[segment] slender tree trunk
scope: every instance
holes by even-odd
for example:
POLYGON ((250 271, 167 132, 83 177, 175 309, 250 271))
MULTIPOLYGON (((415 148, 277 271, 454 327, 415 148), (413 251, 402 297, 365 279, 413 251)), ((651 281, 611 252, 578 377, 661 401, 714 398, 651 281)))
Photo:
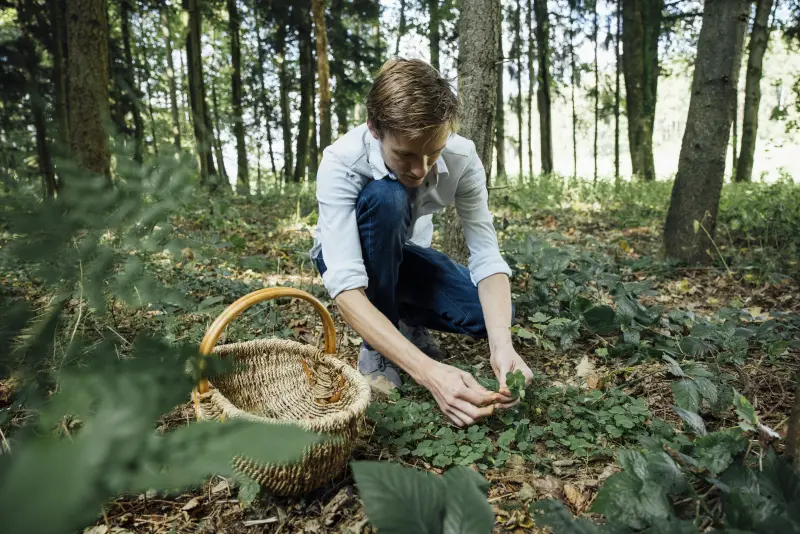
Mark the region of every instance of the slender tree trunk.
POLYGON ((153 150, 156 157, 159 155, 158 142, 156 124, 152 102, 153 100, 153 90, 150 82, 151 76, 147 75, 144 76, 146 89, 147 105, 150 118, 152 141, 153 150))
POLYGON ((407 22, 406 17, 406 0, 400 0, 399 17, 399 21, 397 37, 394 55, 399 56, 400 45, 402 37, 405 35, 406 31, 407 22))
MULTIPOLYGON (((533 28, 535 27, 532 0, 528 0, 527 4, 528 40, 528 49, 527 53, 528 65, 528 79, 529 77, 527 104, 528 135, 527 139, 528 159, 529 166, 528 167, 530 178, 532 182, 534 177, 533 162, 533 150, 532 146, 533 130, 533 105, 535 82, 535 60, 534 33, 533 28)), ((502 70, 500 74, 502 77, 502 70)))
POLYGON ((688 115, 679 162, 678 169, 664 231, 664 241, 667 254, 672 257, 692 262, 708 262, 711 258, 707 251, 712 250, 719 202, 725 169, 726 154, 734 111, 735 97, 744 38, 749 16, 749 0, 705 0, 702 29, 700 33, 688 115))
POLYGON ((735 178, 737 182, 748 182, 752 180, 753 167, 758 125, 758 117, 761 95, 761 84, 763 58, 768 45, 770 29, 769 24, 769 16, 774 0, 757 0, 756 14, 750 39, 748 65, 746 79, 744 109, 742 131, 741 151, 736 169, 735 178))
MULTIPOLYGON (((315 31, 319 90, 319 125, 320 135, 319 150, 324 151, 331 143, 332 138, 331 117, 331 98, 329 82, 330 72, 328 57, 328 45, 327 30, 325 22, 325 0, 313 0, 314 24, 315 31)), ((405 19, 400 19, 402 24, 405 19)))
POLYGON ((216 157, 218 170, 223 182, 226 186, 230 186, 230 179, 224 163, 224 155, 221 140, 221 131, 220 122, 219 105, 216 88, 216 83, 213 76, 211 79, 212 105, 213 118, 212 141, 214 150, 216 157))
POLYGON ((160 16, 165 46, 165 52, 167 64, 167 82, 169 91, 172 122, 172 131, 174 144, 177 150, 181 151, 181 131, 178 106, 176 82, 176 74, 172 55, 173 51, 169 20, 167 9, 169 7, 163 6, 160 16))
POLYGON ((732 181, 736 181, 736 171, 738 167, 738 122, 739 94, 739 89, 737 85, 735 96, 734 94, 734 113, 731 127, 732 129, 731 137, 732 159, 732 181))
POLYGON ((54 100, 55 114, 58 127, 56 138, 60 144, 67 146, 69 136, 69 130, 66 81, 66 67, 64 49, 64 42, 66 29, 62 0, 52 0, 48 2, 50 9, 50 16, 52 27, 53 49, 53 72, 52 76, 54 85, 54 100))
POLYGON ((318 163, 318 150, 317 119, 316 96, 317 93, 315 72, 317 64, 313 46, 311 46, 309 56, 309 80, 310 84, 309 89, 310 102, 309 123, 309 145, 308 168, 308 178, 312 181, 316 179, 318 163))
MULTIPOLYGON (((498 61, 497 78, 495 128, 495 141, 497 157, 497 162, 496 183, 507 180, 505 166, 505 115, 504 110, 505 106, 503 86, 504 72, 504 56, 502 39, 498 38, 498 61)), ((499 10, 498 35, 502 35, 502 9, 499 10)), ((487 183, 489 183, 488 178, 487 174, 487 183)))
POLYGON ((306 171, 309 139, 309 130, 311 107, 311 76, 313 76, 313 68, 311 64, 312 49, 310 21, 306 10, 302 10, 301 20, 298 27, 300 74, 300 115, 298 125, 298 133, 296 153, 296 158, 293 181, 297 183, 302 181, 306 171))
POLYGON ((593 7, 593 19, 594 24, 593 28, 594 54, 594 68, 595 84, 594 107, 594 145, 593 149, 594 165, 594 185, 596 186, 598 179, 598 147, 599 125, 599 95, 600 91, 599 80, 598 40, 599 34, 599 25, 597 5, 597 0, 595 0, 593 7))
POLYGON ((656 178, 652 142, 655 113, 659 64, 658 53, 658 41, 660 36, 662 12, 664 0, 622 0, 623 10, 623 67, 625 79, 629 140, 633 174, 643 180, 650 181, 656 178))
MULTIPOLYGON (((497 98, 497 77, 502 65, 497 58, 500 23, 500 3, 495 0, 472 0, 462 3, 459 24, 458 97, 463 109, 460 130, 463 135, 474 142, 477 154, 483 164, 486 176, 491 175, 494 120, 495 106, 497 98)), ((466 263, 468 251, 463 232, 460 227, 460 220, 452 207, 446 211, 445 217, 444 238, 445 252, 457 262, 466 263)))
POLYGON ((271 128, 272 126, 272 108, 268 98, 264 74, 264 69, 263 65, 266 60, 266 54, 263 40, 260 33, 260 29, 257 25, 256 29, 258 48, 258 58, 257 73, 259 78, 260 88, 260 97, 264 119, 268 143, 268 150, 270 158, 271 168, 273 175, 277 176, 277 172, 273 148, 273 141, 271 128))
POLYGON ((542 174, 553 174, 553 160, 551 101, 550 51, 549 42, 550 37, 549 22, 549 15, 547 5, 547 0, 534 0, 534 10, 536 21, 536 30, 538 65, 538 104, 540 124, 540 137, 542 169, 542 174))
POLYGON ((786 453, 796 469, 800 469, 800 372, 795 373, 795 389, 793 406, 790 414, 787 434, 786 439, 786 453))
POLYGON ((188 84, 193 120, 197 154, 200 167, 200 179, 202 184, 209 185, 211 180, 211 166, 213 162, 211 155, 213 148, 213 137, 211 129, 207 127, 207 122, 205 118, 208 114, 206 109, 202 64, 202 60, 200 56, 201 18, 198 2, 200 0, 184 0, 189 16, 189 22, 186 40, 188 75, 189 80, 188 84))
POLYGON ((577 117, 576 112, 575 89, 578 79, 576 72, 576 60, 574 48, 574 32, 575 34, 574 8, 570 6, 569 25, 569 46, 570 65, 571 81, 570 85, 571 91, 571 114, 572 134, 573 156, 573 179, 577 179, 577 117))
MULTIPOLYGON (((349 105, 345 88, 344 89, 345 66, 340 54, 332 54, 330 64, 331 72, 335 73, 336 81, 333 98, 334 112, 337 118, 337 132, 340 136, 345 134, 348 130, 348 117, 349 105)), ((337 35, 340 40, 344 38, 343 36, 347 31, 342 21, 343 17, 343 0, 331 0, 330 19, 331 35, 337 35)), ((358 62, 357 56, 355 61, 358 62)))
POLYGON ((179 58, 179 68, 180 66, 179 78, 181 87, 180 88, 179 93, 181 97, 184 113, 184 119, 189 126, 193 128, 193 116, 189 100, 190 92, 189 85, 189 76, 188 76, 184 60, 184 51, 180 49, 179 58))
POLYGON ((523 135, 522 88, 522 51, 523 45, 521 35, 521 31, 522 17, 520 0, 516 0, 515 19, 515 24, 514 28, 515 34, 515 58, 517 73, 517 94, 515 104, 515 109, 517 117, 518 135, 518 155, 519 175, 520 183, 522 183, 524 174, 523 151, 524 144, 523 135))
POLYGON ((122 32, 123 50, 126 64, 125 71, 125 85, 122 89, 123 98, 128 102, 128 109, 132 112, 134 123, 134 160, 140 163, 143 161, 144 127, 141 115, 141 92, 137 85, 131 42, 130 20, 133 7, 130 0, 120 0, 121 34, 122 32))
POLYGON ((614 147, 615 153, 614 159, 615 171, 615 189, 618 190, 621 185, 620 168, 620 114, 621 92, 621 72, 620 41, 622 33, 622 25, 621 6, 622 0, 617 0, 616 9, 616 34, 614 42, 615 46, 615 97, 614 109, 615 117, 615 143, 614 147))
POLYGON ((107 4, 105 0, 68 0, 66 8, 68 55, 69 115, 69 133, 71 150, 81 166, 91 172, 110 178, 110 155, 107 130, 105 126, 109 116, 109 97, 108 90, 109 80, 107 4))
POLYGON ((249 196, 250 192, 248 163, 242 100, 241 55, 240 36, 241 18, 236 0, 227 0, 227 8, 229 16, 229 35, 230 39, 232 72, 231 77, 231 97, 233 116, 233 131, 237 147, 237 191, 249 196))
POLYGON ((426 0, 428 9, 429 19, 429 39, 430 61, 434 68, 440 71, 440 28, 441 24, 440 19, 440 11, 439 0, 426 0))
POLYGON ((286 47, 286 26, 282 23, 277 27, 276 38, 276 52, 278 67, 278 72, 280 89, 280 102, 282 122, 284 151, 283 156, 284 165, 283 170, 284 179, 288 181, 291 177, 293 160, 292 137, 292 127, 290 114, 289 93, 289 80, 286 68, 286 59, 285 55, 286 47))

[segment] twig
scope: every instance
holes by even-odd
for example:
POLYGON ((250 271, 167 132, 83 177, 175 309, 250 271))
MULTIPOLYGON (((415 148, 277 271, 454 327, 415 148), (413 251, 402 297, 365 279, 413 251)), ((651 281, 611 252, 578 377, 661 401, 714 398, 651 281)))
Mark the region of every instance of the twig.
POLYGON ((11 454, 11 450, 10 445, 7 440, 2 430, 2 428, 0 428, 0 439, 2 439, 2 450, 8 452, 6 453, 11 454))
POLYGON ((271 517, 271 518, 255 520, 248 520, 243 522, 244 526, 248 527, 250 526, 254 526, 267 524, 274 523, 278 521, 278 517, 271 517))

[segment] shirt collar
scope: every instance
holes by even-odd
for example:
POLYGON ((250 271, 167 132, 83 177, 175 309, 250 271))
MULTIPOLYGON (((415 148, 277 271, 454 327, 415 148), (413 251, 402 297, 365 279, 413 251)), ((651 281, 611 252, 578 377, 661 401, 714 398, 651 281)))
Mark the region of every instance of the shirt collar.
MULTIPOLYGON (((396 176, 388 169, 382 157, 380 146, 380 141, 368 133, 369 137, 369 162, 371 167, 374 180, 378 180, 383 179, 387 176, 396 180, 396 176)), ((443 156, 440 156, 437 160, 435 173, 429 173, 433 180, 433 185, 436 185, 440 176, 449 174, 448 169, 443 156)))

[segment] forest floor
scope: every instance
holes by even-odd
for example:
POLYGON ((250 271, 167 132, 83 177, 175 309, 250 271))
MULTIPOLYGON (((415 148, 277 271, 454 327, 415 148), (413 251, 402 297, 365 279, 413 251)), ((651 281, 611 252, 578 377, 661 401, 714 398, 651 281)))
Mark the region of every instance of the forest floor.
MULTIPOLYGON (((495 532, 536 532, 527 505, 546 496, 562 500, 575 514, 587 513, 602 482, 617 470, 612 453, 619 447, 636 443, 637 435, 650 432, 657 418, 681 431, 681 419, 674 413, 674 379, 665 360, 652 354, 665 339, 684 357, 700 362, 712 372, 716 398, 697 401, 711 430, 737 424, 729 405, 713 402, 733 387, 752 401, 762 423, 785 435, 799 350, 787 340, 797 336, 800 295, 796 260, 766 247, 748 247, 735 238, 719 247, 727 262, 699 269, 671 265, 660 258, 662 209, 644 210, 638 216, 622 205, 610 210, 578 202, 546 206, 520 206, 508 198, 517 195, 509 190, 494 205, 502 247, 515 271, 512 284, 518 311, 515 347, 536 372, 534 400, 512 412, 498 414, 465 433, 451 426, 438 413, 428 392, 409 382, 399 394, 376 392, 353 458, 390 460, 440 473, 453 465, 470 465, 492 484, 488 496, 496 518, 495 532), (659 315, 651 325, 599 333, 573 321, 568 312, 579 294, 620 309, 619 288, 622 283, 635 295, 633 312, 659 315), (733 321, 736 327, 781 333, 764 342, 738 343, 706 336, 700 349, 679 340, 691 338, 689 327, 705 320, 715 325, 733 321), (581 414, 597 398, 608 416, 600 426, 581 414), (764 268, 760 256, 774 259, 764 268)), ((179 255, 155 254, 149 260, 163 283, 181 289, 197 306, 192 312, 170 306, 136 309, 116 304, 109 320, 85 314, 80 323, 81 331, 112 331, 127 347, 139 333, 156 331, 173 340, 199 343, 207 326, 232 300, 261 287, 285 285, 309 291, 324 302, 336 320, 338 356, 355 367, 360 339, 341 319, 308 258, 314 224, 313 198, 305 194, 274 201, 229 198, 189 209, 170 221, 187 244, 179 255)), ((109 502, 89 532, 320 532, 360 533, 371 531, 351 475, 347 472, 331 484, 299 498, 275 498, 221 477, 213 477, 200 488, 177 495, 132 495, 109 502)), ((225 340, 236 341, 275 336, 320 346, 321 323, 303 302, 284 301, 250 311, 228 329, 225 340)), ((486 341, 436 333, 451 363, 471 372, 489 387, 493 385, 486 341)), ((32 301, 48 299, 24 272, 0 273, 0 284, 32 301)), ((159 432, 193 423, 194 411, 186 392, 187 403, 161 418, 159 432)), ((14 386, 0 381, 0 402, 14 386)), ((82 303, 73 300, 69 305, 75 315, 82 303)), ((10 427, 24 424, 19 418, 10 427)))

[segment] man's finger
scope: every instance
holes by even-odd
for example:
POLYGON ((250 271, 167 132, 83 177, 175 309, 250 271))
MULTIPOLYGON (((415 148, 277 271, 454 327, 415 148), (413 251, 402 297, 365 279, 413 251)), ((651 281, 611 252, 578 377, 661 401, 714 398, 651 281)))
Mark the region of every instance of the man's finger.
POLYGON ((475 406, 464 400, 457 399, 453 402, 452 407, 467 416, 474 421, 491 416, 495 408, 495 404, 490 404, 486 406, 475 406))
POLYGON ((452 406, 451 405, 446 413, 453 423, 460 428, 471 425, 474 421, 467 415, 452 406))
POLYGON ((487 389, 478 383, 476 379, 470 374, 466 372, 462 374, 462 379, 466 387, 458 396, 458 397, 466 400, 476 406, 483 406, 495 402, 499 399, 498 394, 487 389))

